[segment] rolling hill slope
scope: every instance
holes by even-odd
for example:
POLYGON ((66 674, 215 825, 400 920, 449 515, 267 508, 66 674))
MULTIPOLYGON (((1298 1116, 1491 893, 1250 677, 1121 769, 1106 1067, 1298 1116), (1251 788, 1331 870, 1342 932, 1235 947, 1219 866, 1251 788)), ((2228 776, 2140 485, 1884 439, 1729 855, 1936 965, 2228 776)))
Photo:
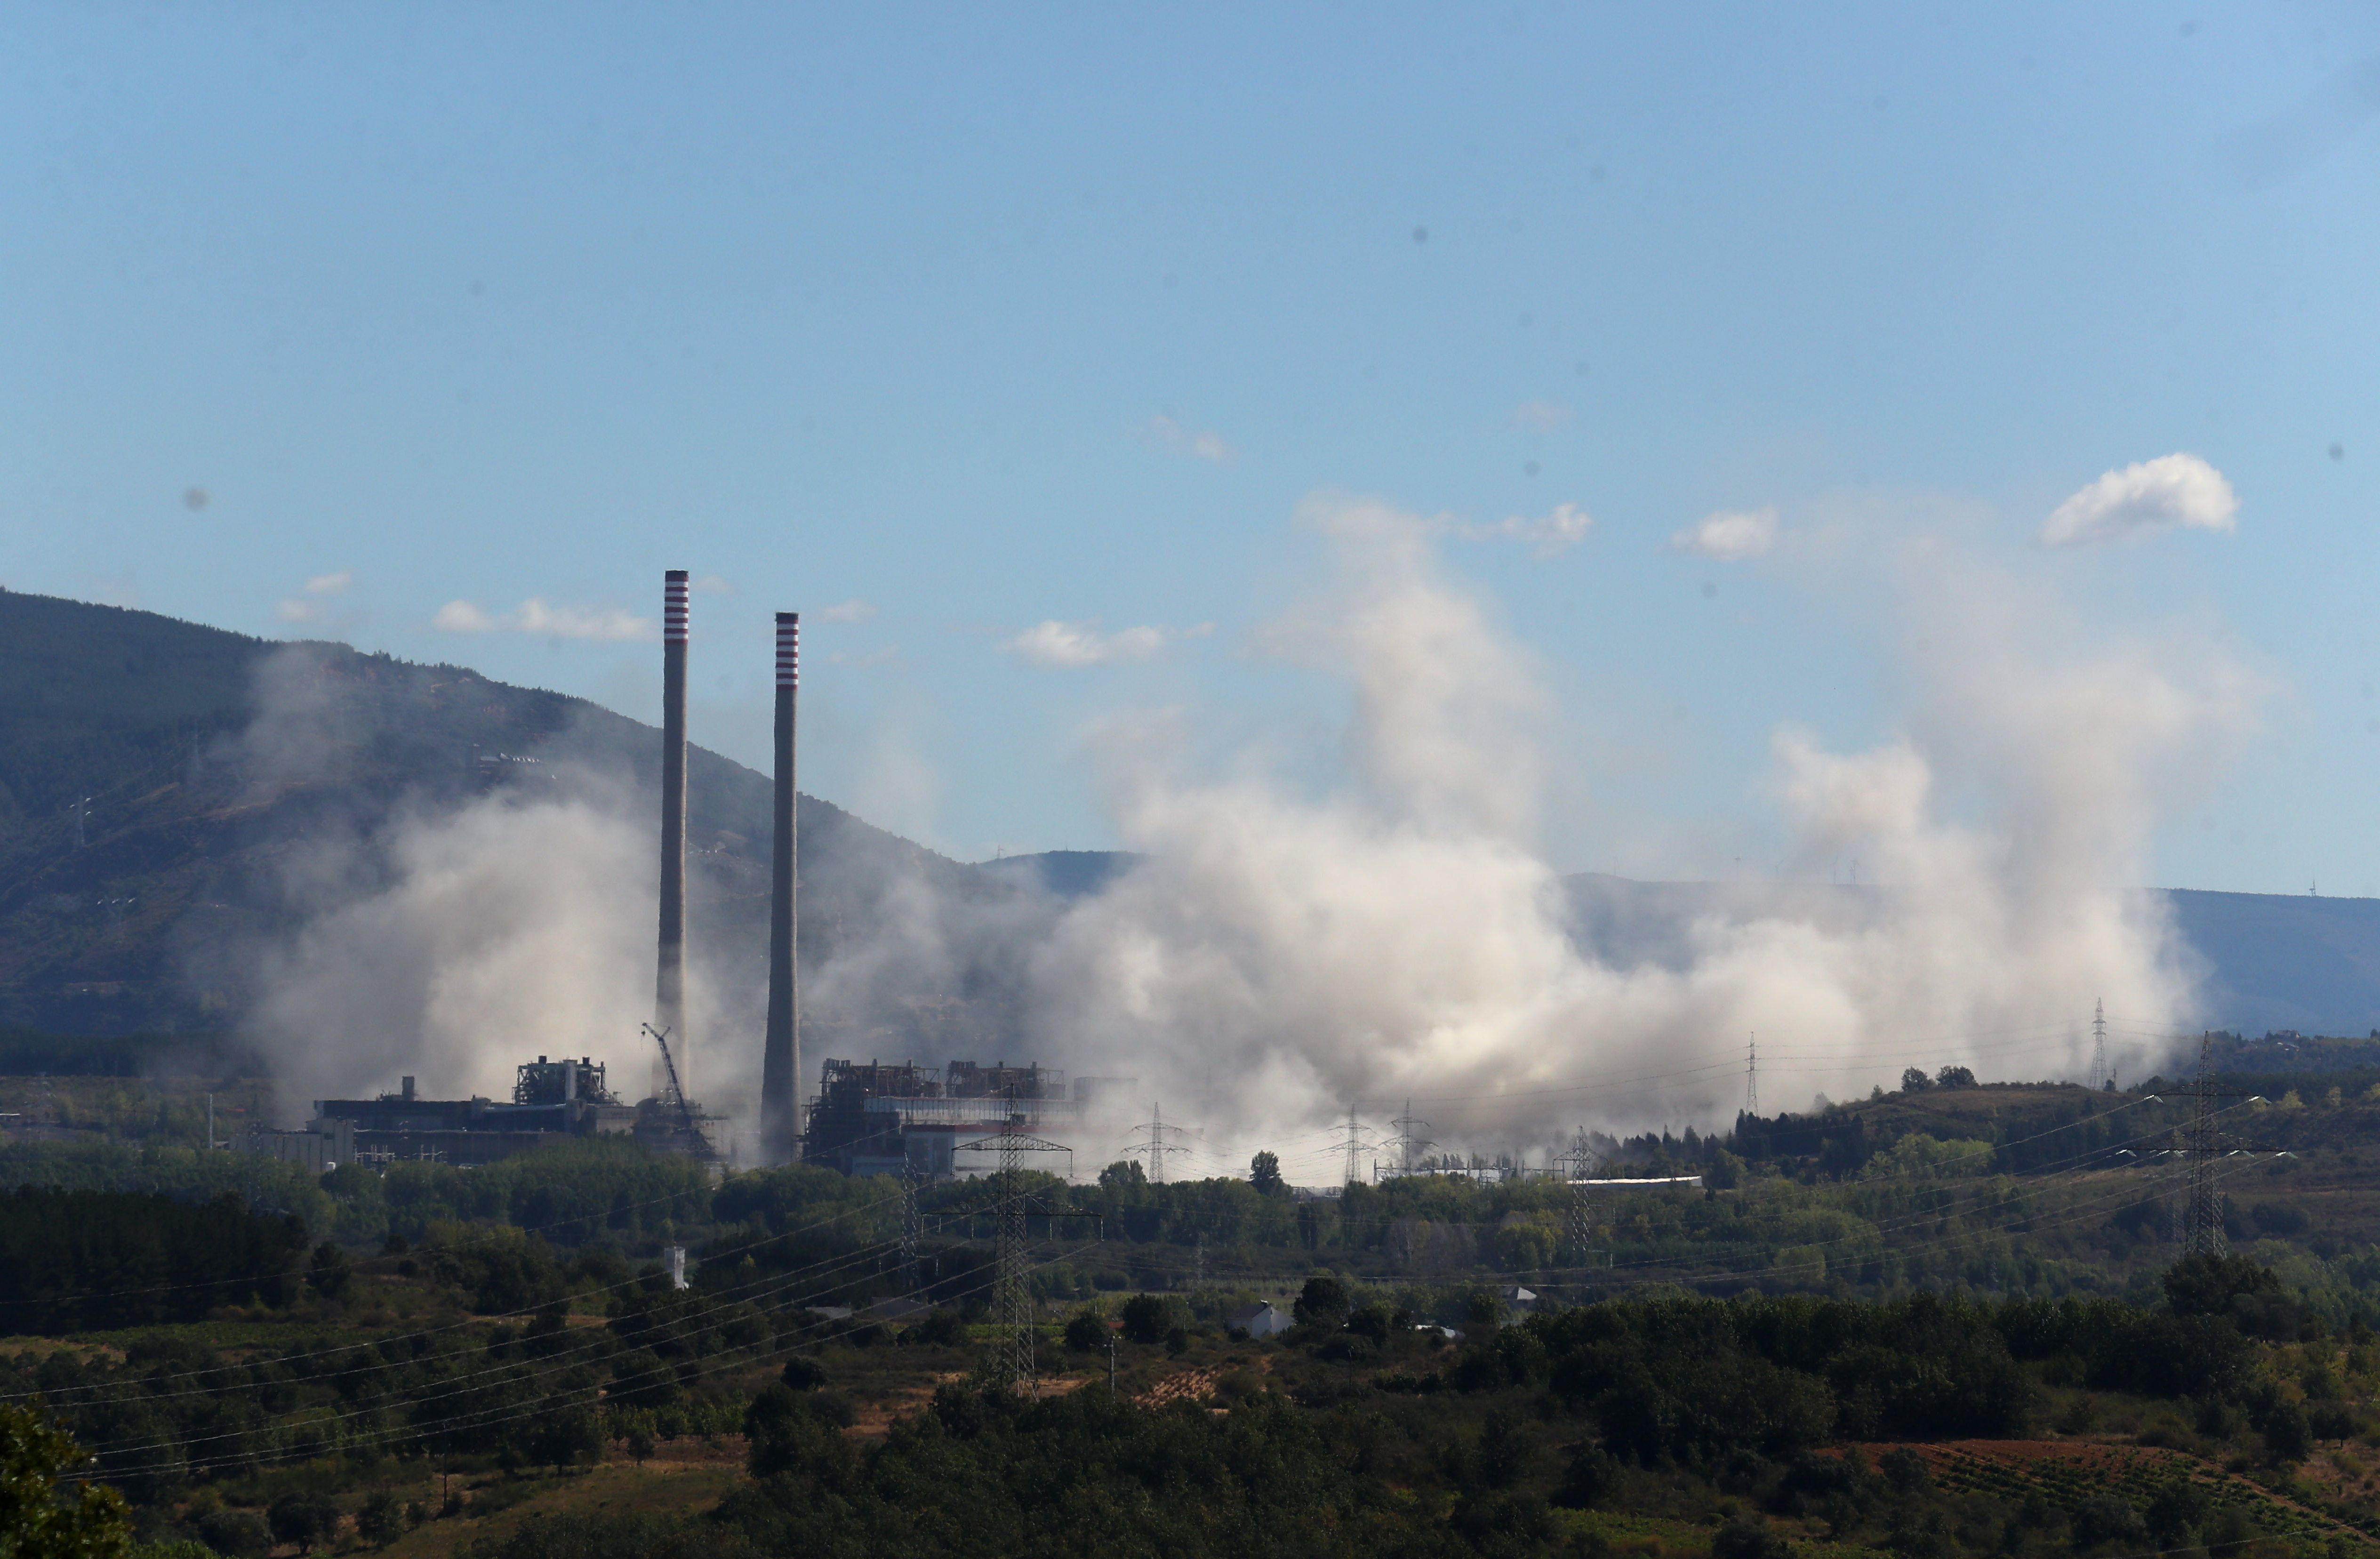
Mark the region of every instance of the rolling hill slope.
MULTIPOLYGON (((298 853, 326 841, 352 844, 369 880, 375 846, 395 816, 463 803, 491 783, 540 787, 590 774, 632 790, 637 816, 657 815, 658 732, 582 700, 492 682, 463 667, 416 665, 329 643, 276 644, 146 613, 0 591, 0 1021, 68 1033, 232 1030, 252 995, 249 950, 307 913, 289 885, 298 853), (479 764, 480 753, 531 757, 536 763, 479 764)), ((1028 895, 808 795, 801 798, 804 965, 821 966, 928 903, 951 915, 1028 895)), ((737 977, 759 981, 770 832, 768 778, 698 747, 689 761, 690 935, 735 955, 737 977)), ((810 1020, 822 1044, 872 1038, 889 1047, 978 1035, 994 1043, 1008 1021, 997 975, 913 959, 851 991, 850 1011, 823 1006, 810 1020)))

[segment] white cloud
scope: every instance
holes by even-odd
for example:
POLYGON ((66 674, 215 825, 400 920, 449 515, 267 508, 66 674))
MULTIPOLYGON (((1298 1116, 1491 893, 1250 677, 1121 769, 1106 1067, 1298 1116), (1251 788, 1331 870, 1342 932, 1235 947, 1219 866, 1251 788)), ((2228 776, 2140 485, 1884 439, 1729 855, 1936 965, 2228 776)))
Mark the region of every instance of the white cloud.
POLYGON ((433 616, 431 626, 443 631, 465 633, 515 631, 563 639, 616 641, 654 639, 658 630, 652 620, 639 617, 624 608, 550 604, 541 598, 531 597, 512 612, 493 615, 469 601, 458 600, 448 603, 433 616))
POLYGON ((1100 632, 1094 623, 1047 620, 1007 641, 1002 648, 1028 664, 1050 669, 1076 669, 1147 659, 1163 649, 1169 637, 1165 629, 1143 625, 1110 634, 1100 632))
POLYGON ((569 605, 551 606, 540 597, 525 601, 516 613, 515 626, 522 632, 565 638, 617 641, 656 638, 657 627, 651 620, 638 617, 625 608, 606 608, 569 605))
POLYGON ((432 618, 431 627, 447 632, 480 633, 494 631, 502 625, 473 603, 456 599, 442 606, 432 618))
POLYGON ((1569 420, 1572 415, 1571 409, 1561 403, 1547 400, 1533 400, 1523 404, 1515 409, 1514 420, 1519 425, 1542 432, 1551 430, 1569 420))
POLYGON ((286 624, 320 621, 326 615, 321 598, 341 596, 351 589, 355 579, 352 571, 341 571, 310 578, 303 583, 301 595, 282 599, 275 606, 275 616, 286 624))
POLYGON ((697 577, 690 581, 689 588, 693 592, 728 594, 734 593, 734 588, 722 576, 713 573, 697 577))
POLYGON ((863 600, 854 599, 823 608, 814 614, 816 621, 826 623, 855 623, 868 620, 877 614, 877 607, 863 600))
POLYGON ((1514 516, 1492 524, 1462 524, 1452 527, 1456 534, 1472 541, 1512 540, 1524 542, 1537 558, 1551 557, 1584 540, 1594 523, 1592 518, 1576 505, 1564 502, 1542 518, 1514 516))
POLYGON ((1154 441, 1167 447, 1183 451, 1212 463, 1227 464, 1235 458, 1235 450, 1218 433, 1212 431, 1193 431, 1170 414, 1160 413, 1151 418, 1147 426, 1147 432, 1154 441))
POLYGON ((1715 512, 1695 524, 1674 532, 1670 541, 1670 549, 1719 561, 1733 561, 1761 555, 1773 549, 1778 536, 1779 512, 1773 505, 1755 510, 1715 512))
POLYGON ((2226 531, 2233 530, 2239 502, 2229 483, 2216 469, 2195 455, 2177 453, 2107 472, 2061 504, 2045 522, 2038 539, 2045 546, 2064 546, 2143 538, 2175 527, 2226 531))

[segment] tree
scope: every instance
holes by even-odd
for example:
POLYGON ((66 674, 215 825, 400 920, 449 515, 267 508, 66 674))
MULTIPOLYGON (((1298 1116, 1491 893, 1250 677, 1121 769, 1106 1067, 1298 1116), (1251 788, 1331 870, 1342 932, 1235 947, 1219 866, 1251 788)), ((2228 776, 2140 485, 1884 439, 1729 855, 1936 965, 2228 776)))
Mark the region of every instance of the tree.
POLYGON ((2236 1296, 2280 1290, 2278 1275, 2244 1255, 2217 1256, 2204 1252, 2182 1258, 2168 1270, 2161 1281, 2170 1308, 2176 1315, 2220 1315, 2228 1313, 2236 1296))
POLYGON ((274 1500, 267 1509, 267 1520, 275 1540, 309 1551, 330 1541, 335 1535, 342 1516, 334 1504, 321 1495, 292 1492, 274 1500))
POLYGON ((1335 1276, 1309 1277, 1292 1309, 1296 1321, 1336 1327, 1342 1323, 1353 1307, 1346 1285, 1335 1276))
POLYGON ((351 1285, 352 1273, 344 1251, 333 1242, 324 1241, 313 1251, 306 1279, 309 1285, 320 1297, 334 1300, 344 1296, 351 1285))
POLYGON ((1285 1189, 1285 1183, 1281 1175, 1278 1155, 1269 1150, 1257 1152, 1251 1161, 1251 1184, 1257 1192, 1268 1195, 1277 1194, 1285 1189))
POLYGON ((1904 1069, 1900 1081, 1900 1090, 1905 1093, 1913 1093, 1923 1091, 1934 1085, 1922 1068, 1912 1066, 1904 1069))
POLYGON ((357 1514, 357 1528, 358 1536, 376 1546, 384 1546, 403 1535, 407 1528, 405 1507, 392 1493, 383 1490, 372 1495, 359 1508, 357 1514))
POLYGON ((1099 1173, 1099 1183, 1103 1188, 1136 1188, 1147 1184, 1147 1173, 1139 1163, 1134 1160, 1120 1160, 1111 1163, 1099 1173))
POLYGON ((30 1409, 0 1403, 0 1552, 20 1559, 121 1559, 131 1541, 124 1500, 113 1488, 84 1482, 70 1500, 59 1487, 60 1475, 87 1464, 88 1456, 72 1437, 30 1409))
POLYGON ((1071 1318, 1064 1328, 1063 1338, 1065 1346, 1071 1350, 1087 1352, 1104 1348, 1110 1336, 1106 1322, 1098 1311, 1086 1308, 1071 1318))
POLYGON ((1125 1341, 1142 1344, 1152 1344, 1163 1341, 1173 1321, 1172 1309, 1163 1297, 1150 1294, 1137 1294, 1127 1299, 1122 1309, 1122 1330, 1125 1341))
POLYGON ((1947 1065, 1938 1069, 1936 1080, 1937 1086, 1946 1090, 1958 1090, 1972 1089, 1977 1086, 1975 1077, 1972 1069, 1961 1066, 1947 1065))

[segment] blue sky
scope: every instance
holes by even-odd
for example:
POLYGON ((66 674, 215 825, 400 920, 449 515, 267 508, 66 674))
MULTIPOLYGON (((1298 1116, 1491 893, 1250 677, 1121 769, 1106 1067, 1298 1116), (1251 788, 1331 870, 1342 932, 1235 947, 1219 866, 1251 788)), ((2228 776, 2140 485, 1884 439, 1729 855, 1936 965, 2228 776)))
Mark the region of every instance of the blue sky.
POLYGON ((1317 491, 1369 494, 1448 520, 1445 562, 1538 658, 1562 703, 1571 787, 1546 832, 1557 865, 1699 877, 1774 846, 1761 786, 1780 723, 1856 748, 1916 716, 1857 572, 1775 554, 1722 562, 1670 544, 1711 513, 1775 510, 1789 539, 1853 511, 1876 531, 1949 530, 1964 559, 2011 569, 2111 635, 2209 624, 2272 684, 2257 742, 2158 836, 2153 870, 2167 886, 2380 892, 2380 662, 2369 603, 2380 472, 2380 19, 2348 5, 1330 7, 141 6, 11 5, 0 106, 0 582, 277 635, 318 633, 653 713, 655 647, 604 633, 658 614, 659 571, 682 566, 727 587, 698 597, 697 738, 764 762, 770 611, 808 614, 805 786, 961 856, 1110 843, 1080 736, 1113 710, 1178 702, 1221 751, 1252 738, 1327 751, 1345 689, 1247 652, 1252 630, 1324 579, 1323 548, 1292 516, 1317 491), (2046 553, 2035 538, 2058 504, 2105 472, 2180 451, 2201 457, 2237 493, 2236 527, 2046 553), (1568 513, 1594 523, 1551 555, 1496 530, 1568 513))

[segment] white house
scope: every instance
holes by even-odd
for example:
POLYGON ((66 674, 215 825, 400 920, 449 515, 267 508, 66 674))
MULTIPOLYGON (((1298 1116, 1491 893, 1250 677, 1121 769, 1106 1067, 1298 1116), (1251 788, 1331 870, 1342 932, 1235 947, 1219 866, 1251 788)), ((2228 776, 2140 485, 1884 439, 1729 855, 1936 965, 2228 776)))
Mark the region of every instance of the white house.
POLYGON ((1233 1310, 1228 1318, 1229 1328, 1257 1339, 1276 1335, 1288 1330, 1293 1319, 1269 1302, 1260 1302, 1233 1310))

